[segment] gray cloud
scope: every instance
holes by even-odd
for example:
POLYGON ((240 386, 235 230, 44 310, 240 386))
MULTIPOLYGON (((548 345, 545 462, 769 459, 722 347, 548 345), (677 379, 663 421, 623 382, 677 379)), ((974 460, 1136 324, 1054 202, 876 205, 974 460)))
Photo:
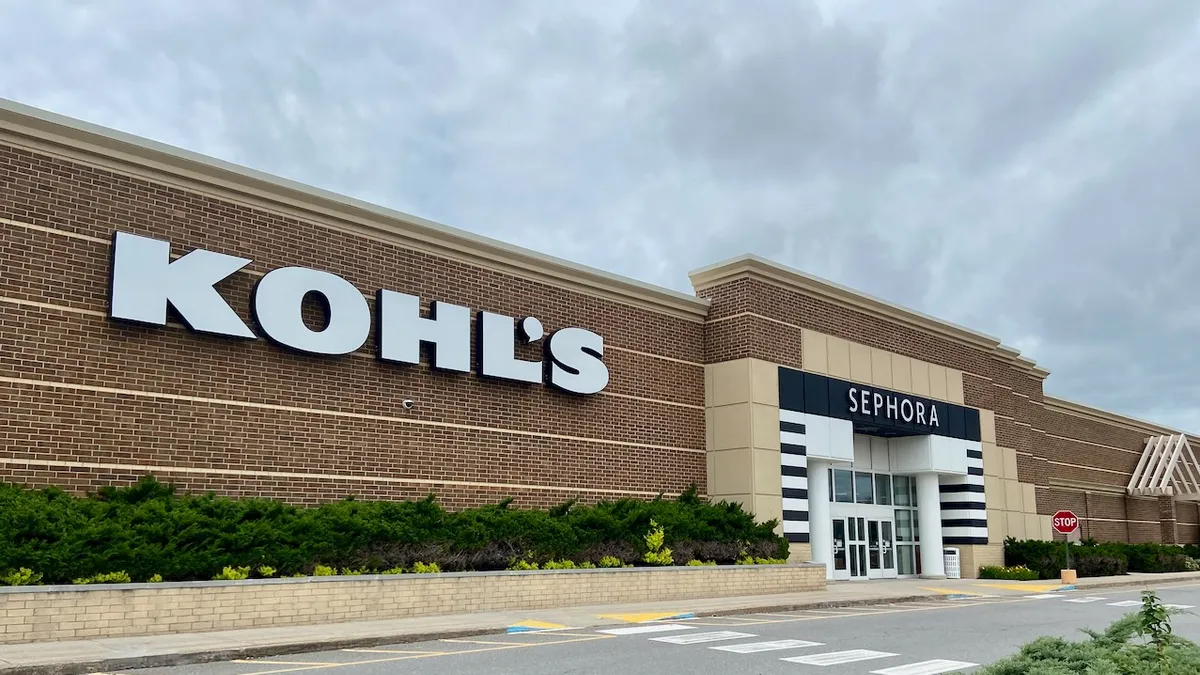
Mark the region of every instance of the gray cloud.
POLYGON ((261 3, 221 0, 193 3, 0 0, 0 95, 262 169, 655 283, 687 291, 686 270, 749 250, 908 306, 998 335, 1052 370, 1048 392, 1200 431, 1195 337, 1200 331, 1199 273, 1190 260, 1200 249, 1197 142, 1200 130, 1200 4, 934 0, 876 3, 861 0, 566 3, 532 0, 381 3, 374 0, 261 3))

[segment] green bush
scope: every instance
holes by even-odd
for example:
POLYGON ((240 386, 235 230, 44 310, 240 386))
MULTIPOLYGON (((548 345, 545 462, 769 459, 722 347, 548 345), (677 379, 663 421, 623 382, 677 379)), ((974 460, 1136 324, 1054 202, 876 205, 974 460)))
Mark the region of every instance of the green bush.
MULTIPOLYGON (((158 575, 169 581, 212 579, 227 567, 258 570, 269 564, 280 578, 304 574, 329 575, 340 569, 369 570, 411 569, 420 561, 446 571, 505 570, 513 559, 529 553, 535 563, 553 560, 613 567, 647 564, 647 532, 664 530, 658 555, 688 541, 689 556, 671 556, 675 565, 694 558, 730 563, 744 552, 755 557, 786 558, 787 542, 773 531, 778 522, 759 523, 737 503, 705 503, 692 488, 677 499, 623 500, 587 505, 567 503, 550 510, 516 509, 508 499, 498 504, 455 512, 446 511, 433 497, 407 502, 380 502, 349 499, 308 509, 269 500, 181 494, 148 476, 127 488, 104 488, 89 497, 75 497, 55 488, 31 490, 0 483, 0 570, 35 569, 45 583, 62 583, 118 569, 139 580, 158 575)), ((11 572, 1 582, 32 583, 11 572)))
POLYGON ((44 575, 34 572, 27 568, 22 567, 0 575, 0 584, 8 586, 16 586, 35 585, 39 584, 44 575))
POLYGON ((412 572, 416 574, 434 574, 442 572, 437 562, 430 563, 416 562, 413 566, 412 572))
POLYGON ((74 585, 94 584, 119 583, 130 583, 131 579, 130 575, 122 571, 98 574, 87 577, 82 577, 71 580, 74 585))
POLYGON ((147 580, 147 583, 162 583, 163 579, 160 574, 155 574, 147 580))
MULTIPOLYGON (((1189 554, 1189 547, 1154 543, 1130 544, 1115 542, 1100 543, 1089 539, 1070 545, 1071 565, 1080 577, 1124 575, 1129 572, 1154 573, 1188 571, 1197 568, 1197 563, 1189 554)), ((1010 566, 1023 565, 1036 572, 1043 579, 1059 578, 1060 570, 1066 569, 1066 554, 1063 542, 1031 540, 1018 541, 1010 537, 1005 543, 1005 565, 1010 566)))
POLYGON ((1103 633, 1084 631, 1089 639, 1079 642, 1072 642, 1056 637, 1043 637, 1023 646, 1017 655, 981 669, 977 675, 1179 675, 1200 673, 1200 647, 1173 634, 1169 619, 1170 612, 1162 605, 1153 591, 1145 591, 1141 610, 1112 623, 1103 633))
POLYGON ((1035 580, 1039 578, 1039 574, 1022 565, 1009 567, 999 566, 983 566, 979 568, 979 579, 1014 580, 1026 581, 1029 580, 1035 580))
POLYGON ((213 576, 213 580, 244 580, 250 577, 250 567, 239 567, 225 566, 221 572, 213 576))

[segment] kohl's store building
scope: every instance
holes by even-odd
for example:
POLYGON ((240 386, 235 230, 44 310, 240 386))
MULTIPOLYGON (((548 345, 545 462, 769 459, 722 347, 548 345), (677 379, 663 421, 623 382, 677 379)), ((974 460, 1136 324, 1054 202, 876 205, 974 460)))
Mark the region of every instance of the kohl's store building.
POLYGON ((1001 560, 1005 537, 1050 539, 1050 513, 1069 508, 1081 518, 1082 536, 1117 541, 1198 542, 1199 471, 1188 434, 1043 394, 1048 371, 987 335, 882 301, 755 256, 742 256, 692 272, 690 294, 660 288, 13 102, 0 101, 0 436, 0 480, 81 492, 153 475, 182 489, 314 504, 347 497, 400 500, 435 495, 451 509, 512 499, 523 507, 678 494, 694 483, 708 499, 737 501, 763 520, 777 520, 796 560, 824 562, 832 580, 944 575, 947 548, 965 576, 1001 560))

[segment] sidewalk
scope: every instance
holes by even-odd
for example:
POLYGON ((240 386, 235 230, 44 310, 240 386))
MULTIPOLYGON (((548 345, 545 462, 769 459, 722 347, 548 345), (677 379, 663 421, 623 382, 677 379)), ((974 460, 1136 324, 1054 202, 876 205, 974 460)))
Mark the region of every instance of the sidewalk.
POLYGON ((867 582, 830 582, 826 591, 542 610, 427 617, 339 624, 234 630, 200 633, 9 645, 0 645, 0 675, 69 675, 287 654, 312 651, 393 644, 523 630, 560 627, 576 629, 694 615, 722 615, 755 612, 774 612, 883 603, 926 601, 973 595, 1013 596, 1062 590, 1116 587, 1159 587, 1175 583, 1200 582, 1200 572, 1081 579, 1074 587, 1064 587, 1056 582, 1020 582, 977 580, 874 580, 867 582))

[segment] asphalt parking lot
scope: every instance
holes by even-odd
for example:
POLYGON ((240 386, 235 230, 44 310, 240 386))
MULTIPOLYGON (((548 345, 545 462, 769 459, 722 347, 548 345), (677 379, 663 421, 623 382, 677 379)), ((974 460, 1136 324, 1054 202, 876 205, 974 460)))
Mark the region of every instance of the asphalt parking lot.
MULTIPOLYGON (((830 675, 931 675, 955 672, 967 673, 1014 652, 1023 643, 1045 634, 1082 639, 1081 628, 1100 629, 1140 605, 1139 589, 1116 589, 1106 591, 984 596, 937 601, 737 616, 508 634, 131 671, 129 675, 272 675, 295 672, 316 675, 375 675, 485 673, 522 675, 551 674, 673 673, 737 675, 818 673, 830 675)), ((1172 619, 1176 634, 1200 641, 1200 585, 1161 588, 1161 599, 1183 612, 1172 619)))

